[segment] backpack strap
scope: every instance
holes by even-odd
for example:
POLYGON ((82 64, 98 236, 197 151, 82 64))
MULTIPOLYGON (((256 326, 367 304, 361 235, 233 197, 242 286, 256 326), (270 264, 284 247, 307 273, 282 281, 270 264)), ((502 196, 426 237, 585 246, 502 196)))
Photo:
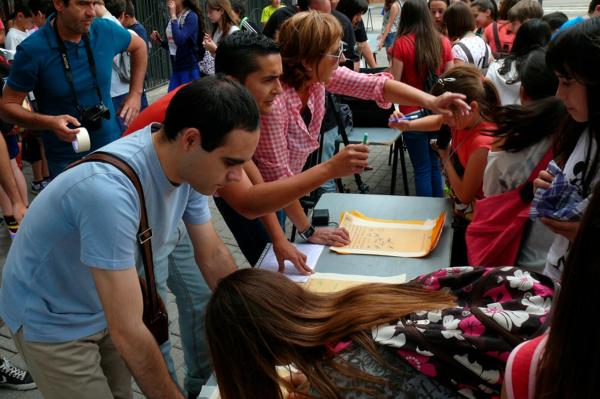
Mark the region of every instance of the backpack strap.
POLYGON ((533 200, 534 193, 533 186, 533 182, 538 175, 541 170, 544 169, 553 158, 554 154, 552 144, 544 156, 536 166, 529 177, 527 181, 517 188, 519 190, 519 194, 521 198, 524 202, 529 203, 533 200))
POLYGON ((484 42, 485 48, 485 53, 483 58, 482 61, 481 69, 484 69, 489 67, 489 61, 490 49, 488 45, 484 42))
POLYGON ((456 45, 458 45, 463 51, 467 57, 469 63, 474 64, 475 64, 473 56, 471 52, 467 46, 463 43, 460 41, 455 44, 456 45))
POLYGON ((492 29, 494 37, 495 44, 496 48, 496 52, 499 53, 502 51, 502 45, 499 36, 499 32, 498 25, 496 21, 495 20, 492 24, 492 29))

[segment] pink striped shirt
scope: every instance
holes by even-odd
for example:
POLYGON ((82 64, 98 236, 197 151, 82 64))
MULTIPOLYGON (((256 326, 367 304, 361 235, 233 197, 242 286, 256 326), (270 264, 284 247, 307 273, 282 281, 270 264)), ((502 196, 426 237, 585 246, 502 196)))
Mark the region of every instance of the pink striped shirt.
POLYGON ((339 94, 376 101, 380 107, 384 108, 392 105, 383 99, 383 92, 385 81, 393 78, 388 72, 374 75, 358 73, 344 67, 339 67, 333 74, 328 84, 316 83, 310 86, 307 105, 313 117, 307 127, 301 116, 302 102, 295 89, 283 83, 283 93, 277 96, 272 107, 272 112, 261 116, 260 127, 261 133, 258 145, 253 158, 265 181, 274 181, 300 173, 308 157, 318 146, 318 141, 321 125, 325 112, 325 90, 335 94, 339 94))

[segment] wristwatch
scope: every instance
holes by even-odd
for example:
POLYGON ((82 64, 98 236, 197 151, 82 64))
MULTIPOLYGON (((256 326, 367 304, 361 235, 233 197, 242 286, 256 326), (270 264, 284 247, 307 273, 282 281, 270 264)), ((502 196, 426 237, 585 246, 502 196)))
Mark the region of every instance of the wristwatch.
POLYGON ((311 224, 305 231, 299 232, 300 237, 306 241, 316 232, 315 227, 311 224))

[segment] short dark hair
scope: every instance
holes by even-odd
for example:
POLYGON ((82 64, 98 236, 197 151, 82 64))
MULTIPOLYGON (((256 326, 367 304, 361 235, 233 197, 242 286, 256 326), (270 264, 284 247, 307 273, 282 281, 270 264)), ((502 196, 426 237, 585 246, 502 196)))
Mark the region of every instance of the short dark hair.
POLYGON ((340 0, 337 6, 336 5, 336 10, 344 14, 351 20, 355 15, 359 14, 363 14, 367 12, 369 3, 365 0, 340 0))
POLYGON ((554 31, 558 29, 567 21, 568 21, 568 17, 565 13, 558 11, 543 15, 542 20, 546 22, 550 27, 552 31, 554 31))
POLYGON ((597 6, 600 5, 600 0, 591 0, 588 7, 588 14, 592 14, 597 6))
POLYGON ((230 0, 231 6, 233 11, 238 14, 241 20, 241 18, 245 17, 246 12, 246 8, 245 1, 243 0, 230 0))
POLYGON ((115 17, 119 17, 126 12, 126 0, 106 0, 105 2, 105 6, 108 11, 115 17))
POLYGON ((473 15, 469 6, 462 2, 456 2, 449 6, 444 14, 443 19, 448 31, 448 37, 452 40, 463 37, 462 36, 466 33, 475 29, 475 20, 473 15))
POLYGON ((29 0, 28 6, 34 14, 38 14, 40 11, 43 15, 48 16, 55 12, 52 0, 29 0))
POLYGON ((126 7, 125 14, 131 17, 134 17, 135 19, 135 7, 132 1, 131 0, 127 0, 126 3, 126 7))
POLYGON ((21 1, 17 1, 19 2, 16 2, 14 7, 14 11, 11 15, 10 19, 15 19, 18 13, 22 13, 26 18, 29 17, 33 17, 33 13, 31 9, 21 1))
POLYGON ((222 145, 227 135, 234 129, 240 129, 250 132, 256 131, 259 126, 259 111, 255 99, 248 90, 235 80, 220 74, 197 79, 177 92, 168 106, 164 122, 164 130, 168 139, 173 141, 184 128, 195 128, 199 130, 202 138, 201 143, 203 150, 210 152, 222 145))
POLYGON ((248 75, 258 70, 259 68, 256 58, 260 56, 264 56, 281 53, 278 44, 264 35, 248 31, 237 31, 224 39, 217 48, 215 58, 215 72, 222 73, 233 77, 243 84, 248 75))

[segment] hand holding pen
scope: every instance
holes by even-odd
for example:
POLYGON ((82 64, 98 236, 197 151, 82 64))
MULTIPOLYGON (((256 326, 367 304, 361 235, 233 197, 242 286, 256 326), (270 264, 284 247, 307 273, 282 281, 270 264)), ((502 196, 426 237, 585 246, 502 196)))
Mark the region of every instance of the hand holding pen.
POLYGON ((405 115, 398 111, 395 111, 390 117, 388 121, 388 125, 392 128, 404 131, 409 129, 410 121, 415 120, 421 117, 420 113, 416 113, 405 115))

